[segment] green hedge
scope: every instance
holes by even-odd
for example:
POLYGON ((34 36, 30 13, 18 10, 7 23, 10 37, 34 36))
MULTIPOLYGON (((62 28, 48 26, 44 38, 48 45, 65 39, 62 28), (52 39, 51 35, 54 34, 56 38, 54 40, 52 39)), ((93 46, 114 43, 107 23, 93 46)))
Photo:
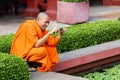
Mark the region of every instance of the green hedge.
POLYGON ((120 39, 120 22, 118 21, 107 20, 103 21, 99 21, 81 24, 75 25, 73 25, 69 27, 68 28, 66 32, 62 37, 61 41, 57 48, 58 48, 59 53, 60 53, 73 50, 78 49, 85 47, 94 45, 102 43, 111 41, 115 40, 120 39))
POLYGON ((120 63, 119 65, 115 65, 114 67, 106 69, 104 69, 100 72, 97 72, 89 73, 88 74, 81 76, 90 80, 120 80, 120 63))
POLYGON ((12 55, 6 54, 2 54, 4 53, 0 52, 0 80, 29 80, 29 73, 28 68, 26 62, 22 59, 12 55))
POLYGON ((11 44, 14 36, 14 34, 7 34, 9 35, 4 35, 0 36, 0 52, 9 53, 10 51, 11 44))
MULTIPOLYGON (((60 43, 57 48, 58 48, 58 52, 61 53, 68 51, 69 51, 82 48, 85 47, 91 46, 102 43, 111 41, 115 40, 120 39, 120 21, 110 20, 104 20, 106 21, 101 21, 91 22, 75 25, 73 25, 69 27, 68 27, 66 32, 62 37, 60 43)), ((0 52, 2 52, 9 53, 12 41, 12 40, 14 36, 13 34, 9 34, 11 35, 6 35, 0 36, 0 52)))

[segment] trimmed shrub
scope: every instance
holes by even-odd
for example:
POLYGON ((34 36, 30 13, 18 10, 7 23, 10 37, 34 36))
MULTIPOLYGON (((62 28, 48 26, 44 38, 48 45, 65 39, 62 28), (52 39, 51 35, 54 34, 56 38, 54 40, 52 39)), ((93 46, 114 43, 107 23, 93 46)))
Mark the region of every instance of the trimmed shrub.
POLYGON ((117 20, 120 21, 120 17, 119 16, 117 20))
POLYGON ((10 49, 14 35, 15 34, 7 34, 9 35, 4 35, 0 36, 0 52, 9 53, 10 53, 10 49))
POLYGON ((12 55, 6 54, 4 54, 0 52, 0 80, 29 80, 29 73, 28 68, 26 62, 22 59, 12 55))
MULTIPOLYGON (((112 41, 115 40, 120 39, 120 22, 116 20, 117 21, 113 20, 104 20, 106 21, 101 21, 91 22, 75 25, 73 25, 69 27, 67 27, 67 30, 64 35, 63 35, 59 44, 57 47, 59 53, 61 53, 73 50, 78 49, 85 47, 91 46, 99 44, 106 42, 112 41)), ((10 51, 11 44, 14 36, 13 34, 9 34, 11 35, 6 35, 0 36, 0 52, 2 52, 9 53, 10 51)))
POLYGON ((82 24, 74 25, 73 25, 69 27, 68 28, 65 34, 62 36, 61 41, 57 48, 58 48, 59 53, 60 53, 73 50, 78 49, 85 47, 86 47, 102 43, 111 41, 115 40, 120 39, 120 22, 116 20, 117 21, 113 20, 115 21, 109 20, 104 20, 106 21, 102 21, 90 22, 82 24))

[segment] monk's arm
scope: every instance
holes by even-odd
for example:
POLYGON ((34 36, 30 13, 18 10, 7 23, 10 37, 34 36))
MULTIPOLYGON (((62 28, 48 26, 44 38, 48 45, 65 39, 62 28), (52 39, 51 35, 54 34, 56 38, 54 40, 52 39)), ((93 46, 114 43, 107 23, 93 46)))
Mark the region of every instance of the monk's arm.
POLYGON ((43 37, 39 39, 38 40, 35 45, 35 47, 39 47, 45 43, 50 35, 54 33, 56 30, 56 28, 54 28, 43 37))
POLYGON ((42 38, 38 39, 38 40, 35 45, 35 47, 38 47, 45 43, 50 34, 48 33, 42 38))

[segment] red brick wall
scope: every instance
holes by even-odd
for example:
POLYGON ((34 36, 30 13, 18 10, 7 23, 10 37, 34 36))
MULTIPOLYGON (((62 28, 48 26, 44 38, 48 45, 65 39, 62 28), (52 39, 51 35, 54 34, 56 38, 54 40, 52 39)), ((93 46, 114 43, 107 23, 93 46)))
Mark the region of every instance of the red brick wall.
POLYGON ((111 0, 103 0, 103 5, 111 5, 111 0))
POLYGON ((103 0, 103 5, 113 5, 120 6, 120 0, 103 0))
POLYGON ((119 5, 120 7, 120 0, 112 0, 112 5, 119 5))

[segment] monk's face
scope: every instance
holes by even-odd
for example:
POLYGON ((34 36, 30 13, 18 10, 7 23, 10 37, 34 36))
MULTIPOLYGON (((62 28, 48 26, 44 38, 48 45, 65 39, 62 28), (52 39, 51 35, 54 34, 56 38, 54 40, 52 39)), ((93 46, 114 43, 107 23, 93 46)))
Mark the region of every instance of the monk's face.
POLYGON ((46 28, 49 24, 50 19, 48 18, 44 18, 39 20, 38 21, 40 26, 42 30, 45 30, 46 28))

